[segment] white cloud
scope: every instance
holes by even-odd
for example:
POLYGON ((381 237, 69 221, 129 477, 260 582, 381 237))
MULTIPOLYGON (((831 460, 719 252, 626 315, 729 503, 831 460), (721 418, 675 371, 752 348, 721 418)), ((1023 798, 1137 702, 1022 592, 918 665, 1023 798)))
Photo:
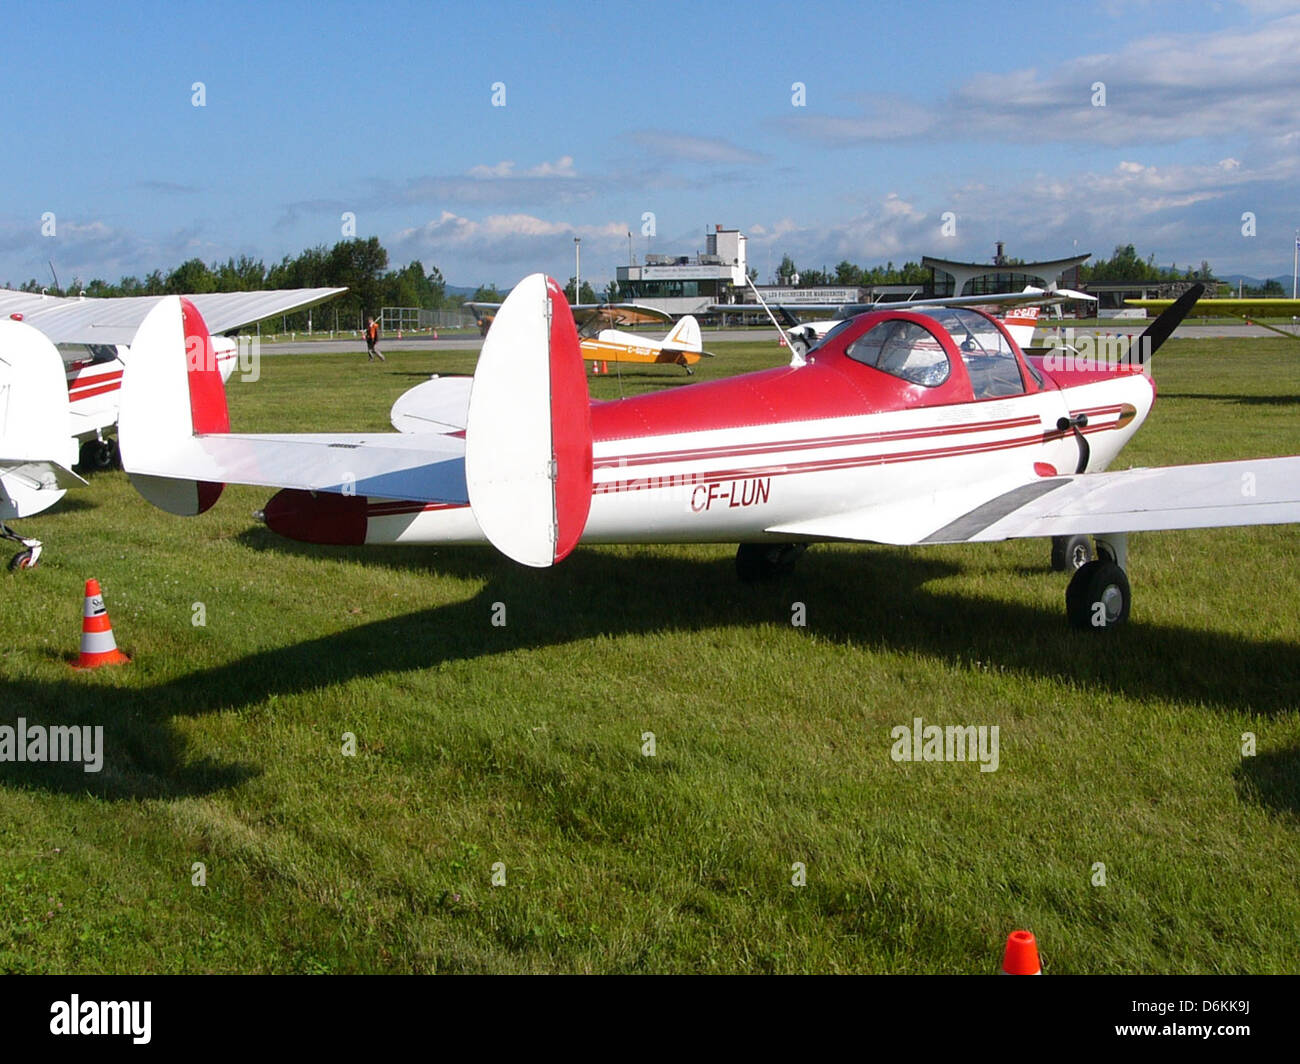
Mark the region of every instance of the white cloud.
POLYGON ((928 104, 906 99, 869 100, 864 113, 847 117, 810 114, 777 119, 778 126, 791 136, 834 146, 922 138, 1000 139, 1015 144, 1074 141, 1113 146, 1171 142, 1200 137, 1288 135, 1300 125, 1295 103, 1300 94, 1300 13, 1239 29, 1163 34, 1128 42, 1112 52, 1067 59, 1042 70, 1032 67, 1009 72, 975 74, 945 99, 928 104), (1105 106, 1093 106, 1097 82, 1105 86, 1105 106))
POLYGON ((629 137, 661 160, 717 165, 749 165, 762 163, 768 159, 765 155, 733 144, 722 138, 709 138, 658 129, 649 129, 632 132, 629 137))

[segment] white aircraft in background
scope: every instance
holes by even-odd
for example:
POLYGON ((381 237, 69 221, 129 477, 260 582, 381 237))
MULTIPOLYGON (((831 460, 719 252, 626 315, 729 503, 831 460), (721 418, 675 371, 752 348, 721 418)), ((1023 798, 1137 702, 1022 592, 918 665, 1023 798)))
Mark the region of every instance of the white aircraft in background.
MULTIPOLYGON (((590 403, 578 335, 556 281, 536 273, 524 279, 503 303, 468 386, 456 380, 444 402, 424 383, 430 417, 417 432, 256 435, 231 433, 220 375, 212 368, 187 363, 186 348, 205 328, 195 306, 177 298, 158 305, 142 326, 125 375, 120 433, 123 463, 139 493, 168 512, 194 516, 214 506, 226 482, 279 487, 263 513, 269 528, 295 539, 319 543, 489 544, 517 562, 538 568, 557 564, 579 544, 739 543, 735 564, 742 580, 779 576, 814 541, 844 541, 912 545, 1094 535, 1098 557, 1076 569, 1065 595, 1069 622, 1088 631, 1110 630, 1128 619, 1127 532, 1300 522, 1300 456, 1106 471, 1148 416, 1156 397, 1149 361, 1079 367, 1024 354, 995 318, 965 307, 883 308, 848 320, 798 367, 780 367, 609 402, 590 403)), ((1204 290, 1198 286, 1152 323, 1139 339, 1139 349, 1154 354, 1204 290)))
MULTIPOLYGON (((40 540, 19 536, 5 523, 44 511, 59 501, 70 486, 85 482, 72 468, 106 469, 116 461, 116 443, 104 434, 118 424, 123 369, 139 325, 165 297, 65 298, 0 289, 0 537, 20 544, 21 550, 9 561, 9 569, 33 568, 43 552, 40 540)), ((233 329, 272 316, 312 306, 346 290, 341 287, 196 295, 190 298, 210 314, 218 329, 233 329)), ((202 354, 224 384, 237 364, 237 342, 229 337, 211 336, 202 354)))
MULTIPOLYGON (((79 464, 86 469, 106 469, 116 463, 116 444, 104 434, 116 426, 124 361, 138 326, 163 296, 88 298, 59 297, 0 289, 0 317, 22 322, 37 329, 56 346, 65 367, 71 435, 81 443, 79 464)), ((226 381, 237 363, 237 341, 221 334, 267 318, 311 307, 344 292, 345 288, 313 288, 204 294, 188 296, 212 323, 210 353, 226 381)))
POLYGON ((1050 286, 1045 289, 1028 285, 1023 291, 855 304, 779 303, 774 306, 784 323, 784 329, 751 280, 750 283, 758 302, 751 304, 711 304, 708 309, 712 312, 765 312, 781 334, 791 350, 791 365, 802 365, 806 354, 844 321, 875 310, 932 307, 1004 307, 1003 323, 1021 348, 1030 348, 1040 308, 1059 304, 1068 300, 1096 301, 1096 297, 1078 291, 1050 286), (801 323, 798 314, 834 314, 832 318, 801 323))
MULTIPOLYGON (((671 315, 661 310, 633 303, 607 304, 578 304, 570 308, 578 331, 583 360, 596 363, 673 364, 682 366, 688 374, 693 374, 692 366, 702 357, 713 357, 711 353, 703 350, 701 330, 696 319, 689 314, 674 324, 671 315), (662 340, 654 340, 612 327, 649 323, 662 322, 672 327, 662 340)), ((485 335, 502 303, 470 302, 464 305, 473 310, 485 335)))
POLYGON ((14 320, 0 320, 0 537, 17 543, 22 547, 9 563, 10 570, 35 567, 43 550, 40 541, 19 536, 5 522, 39 513, 59 501, 71 485, 85 482, 71 470, 77 459, 77 440, 68 432, 70 399, 63 361, 54 345, 37 329, 14 320))

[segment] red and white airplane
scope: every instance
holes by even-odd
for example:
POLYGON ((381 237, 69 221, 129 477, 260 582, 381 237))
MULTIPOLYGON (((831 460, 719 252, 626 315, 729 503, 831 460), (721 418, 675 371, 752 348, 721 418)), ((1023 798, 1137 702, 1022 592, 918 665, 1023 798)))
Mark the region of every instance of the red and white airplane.
MULTIPOLYGON (((23 322, 37 329, 56 345, 65 366, 70 432, 80 443, 80 466, 97 470, 110 467, 116 460, 115 446, 105 435, 117 424, 119 392, 125 358, 137 328, 162 296, 87 298, 70 298, 0 289, 0 318, 23 322)), ((201 294, 189 297, 202 313, 212 333, 210 351, 224 379, 228 379, 238 362, 237 340, 220 334, 267 318, 311 307, 344 292, 345 288, 314 288, 201 294)))
MULTIPOLYGON (((1129 617, 1126 535, 1130 531, 1300 522, 1300 456, 1103 473, 1148 416, 1156 389, 1141 365, 1048 367, 1046 358, 1026 357, 996 319, 966 308, 882 309, 842 322, 798 368, 782 367, 610 402, 589 402, 577 332, 557 282, 538 273, 523 280, 502 305, 470 381, 426 382, 405 413, 423 407, 428 416, 417 432, 247 436, 230 432, 221 380, 210 367, 186 367, 185 350, 205 329, 195 306, 175 298, 156 308, 141 327, 125 374, 120 432, 123 463, 139 491, 166 511, 194 515, 214 505, 225 482, 280 487, 263 512, 270 528, 297 539, 321 543, 490 544, 519 563, 541 567, 557 564, 580 543, 733 542, 741 578, 756 579, 785 571, 809 543, 829 540, 921 545, 1036 537, 1095 537, 1100 556, 1076 570, 1066 595, 1069 620, 1081 629, 1108 629, 1129 617)), ((1194 292, 1152 324, 1141 340, 1150 352, 1160 347, 1199 293, 1194 292)))

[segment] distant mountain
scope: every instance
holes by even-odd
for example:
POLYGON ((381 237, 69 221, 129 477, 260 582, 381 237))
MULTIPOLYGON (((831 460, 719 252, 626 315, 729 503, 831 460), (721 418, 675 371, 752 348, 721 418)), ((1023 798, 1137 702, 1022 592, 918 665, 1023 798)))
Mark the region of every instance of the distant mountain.
MULTIPOLYGON (((1217 279, 1229 283, 1235 287, 1240 283, 1248 287, 1260 287, 1265 283, 1265 279, 1239 274, 1219 276, 1217 279)), ((1292 276, 1288 275, 1279 275, 1267 280, 1274 280, 1283 287, 1285 291, 1289 293, 1291 288, 1292 276)))
POLYGON ((480 286, 460 286, 447 284, 445 287, 445 293, 450 296, 455 296, 467 300, 471 299, 480 286))

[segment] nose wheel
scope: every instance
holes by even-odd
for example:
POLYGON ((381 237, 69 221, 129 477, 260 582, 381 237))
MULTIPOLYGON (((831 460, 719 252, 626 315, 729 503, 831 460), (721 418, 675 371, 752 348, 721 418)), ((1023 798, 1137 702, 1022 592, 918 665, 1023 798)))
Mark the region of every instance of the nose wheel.
POLYGON ((23 549, 13 556, 8 563, 8 570, 15 571, 34 568, 38 563, 43 547, 41 541, 20 536, 0 522, 0 537, 23 545, 23 549))

